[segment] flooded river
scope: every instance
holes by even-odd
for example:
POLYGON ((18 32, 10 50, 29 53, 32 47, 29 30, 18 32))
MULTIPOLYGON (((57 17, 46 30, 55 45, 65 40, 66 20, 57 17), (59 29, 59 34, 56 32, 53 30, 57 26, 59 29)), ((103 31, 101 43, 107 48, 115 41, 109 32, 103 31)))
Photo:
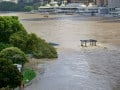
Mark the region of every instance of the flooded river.
POLYGON ((58 44, 60 45, 56 47, 59 55, 58 59, 46 62, 44 65, 45 71, 42 75, 37 74, 39 75, 37 77, 30 86, 26 87, 25 90, 120 90, 120 51, 119 47, 120 43, 120 20, 119 18, 99 17, 95 17, 76 15, 51 15, 50 14, 48 18, 46 18, 42 15, 38 14, 16 13, 12 13, 8 14, 2 14, 4 15, 16 15, 18 16, 28 32, 31 33, 31 32, 35 33, 39 36, 44 39, 48 42, 53 42, 58 44), (98 42, 96 47, 91 47, 89 46, 83 49, 80 45, 80 40, 82 40, 83 39, 94 39, 98 40, 98 42))

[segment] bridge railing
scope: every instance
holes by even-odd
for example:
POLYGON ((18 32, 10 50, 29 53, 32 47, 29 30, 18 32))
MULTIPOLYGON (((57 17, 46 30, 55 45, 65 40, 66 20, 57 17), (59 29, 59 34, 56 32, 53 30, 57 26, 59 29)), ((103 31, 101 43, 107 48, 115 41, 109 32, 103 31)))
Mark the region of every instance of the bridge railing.
POLYGON ((91 39, 87 40, 80 40, 81 42, 81 46, 83 47, 87 47, 88 43, 89 43, 90 46, 96 46, 97 40, 91 39))

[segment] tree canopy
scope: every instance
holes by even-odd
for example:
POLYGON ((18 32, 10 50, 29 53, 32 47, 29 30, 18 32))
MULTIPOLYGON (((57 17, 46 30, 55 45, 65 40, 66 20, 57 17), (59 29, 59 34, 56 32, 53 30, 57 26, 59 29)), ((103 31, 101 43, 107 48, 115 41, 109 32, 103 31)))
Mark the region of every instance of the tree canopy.
POLYGON ((38 37, 34 34, 32 33, 33 34, 29 34, 27 42, 27 46, 29 51, 28 50, 29 54, 31 52, 32 53, 34 57, 39 58, 57 58, 57 53, 54 47, 53 47, 47 43, 45 42, 46 41, 38 37))
POLYGON ((33 10, 33 7, 31 6, 25 6, 24 9, 25 11, 29 11, 33 10))
POLYGON ((25 32, 25 30, 21 23, 19 21, 17 16, 9 16, 11 17, 5 16, 0 16, 0 42, 8 43, 9 41, 10 36, 15 33, 19 31, 21 31, 25 32))
POLYGON ((27 44, 26 46, 28 38, 28 34, 27 33, 22 31, 19 31, 11 35, 9 39, 10 43, 11 44, 15 47, 17 47, 21 49, 22 51, 26 52, 27 48, 27 44))
POLYGON ((0 42, 0 51, 2 51, 3 49, 13 46, 10 44, 8 44, 0 42))
POLYGON ((24 52, 19 49, 15 47, 8 47, 10 48, 3 49, 0 53, 0 58, 5 58, 12 61, 13 63, 18 64, 24 65, 27 61, 28 61, 26 56, 24 52))
POLYGON ((1 50, 3 49, 10 46, 17 47, 23 51, 28 54, 33 54, 34 57, 39 58, 55 58, 57 57, 57 53, 55 48, 47 43, 47 42, 39 37, 38 38, 35 34, 31 33, 33 34, 28 34, 24 27, 23 26, 20 22, 17 16, 0 16, 0 44, 2 47, 0 49, 1 50), (4 46, 5 44, 5 47, 4 46))
POLYGON ((18 9, 18 5, 17 4, 13 2, 3 1, 4 2, 0 2, 0 11, 17 11, 18 9))
POLYGON ((3 59, 5 58, 0 58, 0 88, 9 86, 10 88, 14 88, 21 85, 22 78, 23 78, 21 73, 19 71, 16 66, 14 66, 12 62, 10 61, 12 60, 3 59))

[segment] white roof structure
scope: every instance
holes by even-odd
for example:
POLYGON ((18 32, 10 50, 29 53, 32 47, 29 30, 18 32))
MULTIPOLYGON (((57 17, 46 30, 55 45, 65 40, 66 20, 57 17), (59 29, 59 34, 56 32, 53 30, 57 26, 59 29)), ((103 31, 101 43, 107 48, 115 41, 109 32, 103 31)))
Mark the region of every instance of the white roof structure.
POLYGON ((54 8, 59 7, 56 1, 52 2, 54 1, 50 2, 50 4, 46 4, 45 6, 40 6, 39 9, 44 9, 47 8, 45 9, 50 8, 54 8))
POLYGON ((65 7, 65 4, 63 3, 59 6, 61 7, 65 7))
POLYGON ((87 7, 85 4, 81 3, 71 3, 65 6, 62 7, 65 8, 72 8, 85 9, 85 8, 92 9, 97 9, 97 5, 93 5, 91 2, 87 7))

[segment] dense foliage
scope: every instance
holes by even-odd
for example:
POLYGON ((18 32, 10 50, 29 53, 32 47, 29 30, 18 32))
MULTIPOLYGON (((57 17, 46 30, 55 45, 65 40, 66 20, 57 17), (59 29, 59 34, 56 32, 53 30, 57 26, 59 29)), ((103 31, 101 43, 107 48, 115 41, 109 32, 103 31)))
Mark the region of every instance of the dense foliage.
POLYGON ((0 44, 0 51, 2 51, 3 49, 13 46, 11 44, 1 43, 0 44))
POLYGON ((4 1, 5 2, 1 2, 0 5, 0 11, 17 11, 18 9, 18 8, 17 4, 12 2, 8 2, 4 1))
POLYGON ((34 3, 36 4, 30 3, 16 3, 7 1, 4 1, 0 2, 0 11, 30 11, 34 9, 36 9, 37 10, 40 5, 39 3, 34 3))
POLYGON ((22 79, 22 75, 19 71, 16 66, 14 66, 12 62, 10 61, 12 60, 3 59, 5 58, 0 58, 0 88, 9 86, 10 88, 14 88, 18 86, 20 86, 22 79))
POLYGON ((29 11, 33 10, 33 7, 31 6, 25 6, 24 9, 25 11, 29 11))
POLYGON ((0 53, 0 58, 6 58, 7 60, 11 60, 13 63, 18 64, 24 65, 27 61, 28 61, 24 52, 23 52, 19 49, 15 47, 8 47, 10 48, 3 49, 0 53))
MULTIPOLYGON (((41 2, 38 0, 39 1, 33 0, 19 0, 18 3, 11 2, 8 0, 5 1, 5 0, 1 2, 0 3, 0 11, 30 11, 34 9, 34 10, 38 10, 38 6, 39 8, 42 4, 42 6, 48 4, 46 3, 50 3, 50 0, 44 0, 41 2)), ((56 0, 54 1, 58 1, 58 5, 62 5, 60 4, 65 0, 56 0)), ((68 0, 68 3, 70 3, 70 0, 68 0)))
POLYGON ((57 53, 54 47, 53 47, 47 43, 45 42, 46 41, 39 38, 34 34, 29 34, 27 43, 28 51, 28 52, 33 54, 33 56, 35 56, 37 58, 57 58, 57 53))
POLYGON ((25 52, 27 49, 27 45, 26 47, 28 36, 28 34, 27 33, 22 31, 19 31, 15 33, 10 36, 9 40, 11 44, 15 47, 17 47, 21 49, 21 50, 25 52))
POLYGON ((34 34, 28 34, 23 26, 19 21, 18 17, 16 16, 0 16, 0 46, 2 46, 0 49, 1 50, 5 48, 10 46, 17 47, 23 51, 28 54, 32 54, 34 57, 39 58, 55 58, 57 57, 57 53, 54 47, 53 47, 47 43, 45 42, 46 41, 38 37, 34 34), (6 46, 3 46, 4 44, 6 46))
MULTIPOLYGON (((9 2, 9 1, 2 1, 2 2, 0 2, 0 11, 26 11, 25 7, 28 6, 26 4, 18 3, 18 4, 13 2, 9 2)), ((31 6, 31 8, 29 10, 32 10, 33 9, 33 6, 31 6), (32 8, 32 9, 31 8, 32 8)))
POLYGON ((13 34, 19 31, 21 31, 25 32, 25 30, 21 23, 19 21, 17 16, 9 16, 11 17, 5 16, 0 16, 0 42, 8 43, 9 41, 9 37, 13 34))

